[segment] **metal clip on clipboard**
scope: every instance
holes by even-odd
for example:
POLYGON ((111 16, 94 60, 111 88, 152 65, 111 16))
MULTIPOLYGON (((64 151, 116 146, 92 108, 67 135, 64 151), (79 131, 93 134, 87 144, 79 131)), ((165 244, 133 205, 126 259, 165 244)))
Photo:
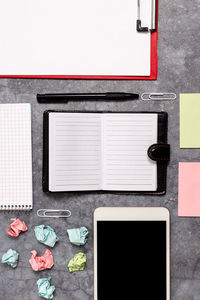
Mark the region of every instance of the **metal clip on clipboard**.
POLYGON ((54 209, 39 209, 37 212, 38 217, 49 218, 67 218, 71 216, 71 211, 67 210, 63 210, 59 209, 58 210, 54 209))
POLYGON ((136 24, 136 28, 138 32, 146 32, 150 31, 152 32, 156 30, 157 26, 157 0, 151 0, 152 2, 151 20, 151 26, 150 28, 146 27, 142 27, 142 25, 140 13, 140 0, 137 0, 138 12, 138 14, 136 24))
POLYGON ((159 100, 168 101, 175 100, 176 98, 176 94, 174 93, 144 93, 141 95, 141 99, 145 101, 152 100, 157 100, 155 101, 159 100))

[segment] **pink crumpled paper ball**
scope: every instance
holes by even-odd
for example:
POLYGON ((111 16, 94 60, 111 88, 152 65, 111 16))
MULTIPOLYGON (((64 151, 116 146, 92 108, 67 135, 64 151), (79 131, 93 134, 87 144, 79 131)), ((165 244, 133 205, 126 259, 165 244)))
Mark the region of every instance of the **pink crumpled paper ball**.
POLYGON ((53 256, 50 250, 47 249, 44 254, 43 256, 39 257, 37 256, 37 252, 35 250, 31 251, 32 255, 32 256, 29 261, 33 270, 36 271, 41 271, 47 269, 51 269, 54 264, 53 256))
POLYGON ((10 229, 7 229, 7 233, 11 236, 14 237, 18 237, 20 233, 20 232, 25 231, 29 230, 28 229, 25 223, 19 219, 17 218, 12 218, 11 221, 14 221, 9 225, 10 229))

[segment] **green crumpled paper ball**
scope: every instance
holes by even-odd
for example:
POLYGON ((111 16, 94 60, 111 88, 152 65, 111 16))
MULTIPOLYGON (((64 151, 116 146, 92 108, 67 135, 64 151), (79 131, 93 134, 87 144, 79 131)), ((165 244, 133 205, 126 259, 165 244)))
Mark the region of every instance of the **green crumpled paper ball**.
POLYGON ((81 252, 78 253, 69 261, 68 266, 70 272, 79 271, 80 271, 84 270, 87 258, 85 254, 81 252))

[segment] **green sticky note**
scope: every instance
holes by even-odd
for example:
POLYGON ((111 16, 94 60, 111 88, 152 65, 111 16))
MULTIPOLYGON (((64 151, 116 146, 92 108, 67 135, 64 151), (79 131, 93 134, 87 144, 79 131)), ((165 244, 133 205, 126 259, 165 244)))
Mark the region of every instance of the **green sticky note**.
POLYGON ((75 245, 78 246, 80 246, 85 245, 85 244, 87 240, 86 238, 88 234, 88 231, 86 227, 82 227, 78 228, 70 229, 67 230, 70 242, 75 245))
POLYGON ((59 239, 56 234, 54 230, 49 226, 41 225, 37 226, 35 226, 34 230, 36 238, 38 241, 50 247, 54 247, 55 244, 59 239))
POLYGON ((74 256, 69 262, 68 267, 70 272, 79 271, 80 271, 84 270, 87 258, 85 254, 81 252, 80 252, 74 256))
POLYGON ((47 277, 49 278, 43 278, 38 280, 37 282, 38 288, 38 292, 39 296, 40 296, 46 299, 53 299, 53 293, 55 289, 55 286, 52 285, 51 287, 50 283, 51 277, 47 277))
POLYGON ((13 268, 16 268, 18 261, 19 254, 14 250, 10 249, 5 253, 3 254, 1 262, 3 263, 7 263, 9 265, 13 268))
POLYGON ((200 94, 180 94, 180 148, 200 148, 200 94))

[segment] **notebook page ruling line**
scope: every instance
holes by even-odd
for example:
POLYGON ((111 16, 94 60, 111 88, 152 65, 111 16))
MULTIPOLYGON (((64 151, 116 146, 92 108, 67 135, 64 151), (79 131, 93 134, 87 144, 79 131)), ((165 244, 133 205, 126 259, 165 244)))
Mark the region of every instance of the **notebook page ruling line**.
POLYGON ((100 129, 101 127, 99 114, 61 113, 50 113, 49 118, 49 190, 54 191, 100 190, 100 175, 101 171, 100 158, 100 129))
POLYGON ((105 114, 104 119, 104 139, 103 143, 104 163, 104 189, 113 190, 155 191, 157 188, 157 164, 147 156, 147 150, 149 146, 157 142, 157 125, 158 119, 157 114, 105 114))

